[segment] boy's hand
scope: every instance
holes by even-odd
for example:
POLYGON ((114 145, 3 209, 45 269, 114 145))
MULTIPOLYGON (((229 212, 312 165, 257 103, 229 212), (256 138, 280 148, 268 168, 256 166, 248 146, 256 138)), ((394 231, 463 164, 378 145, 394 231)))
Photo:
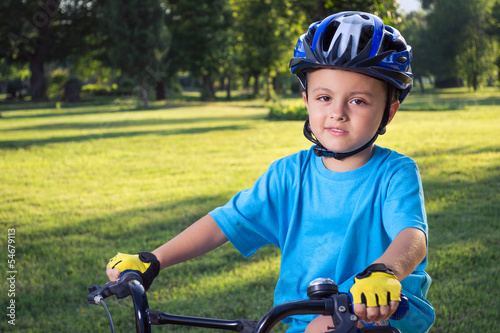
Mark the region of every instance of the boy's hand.
POLYGON ((383 264, 372 264, 366 268, 363 272, 358 274, 354 280, 355 282, 350 291, 353 297, 354 311, 359 318, 369 323, 388 319, 396 310, 400 300, 400 296, 402 288, 394 273, 383 264))
POLYGON ((119 253, 108 262, 106 272, 110 280, 113 281, 117 279, 122 272, 129 270, 137 271, 142 279, 145 290, 148 290, 154 279, 158 274, 160 270, 160 264, 155 255, 148 252, 142 252, 132 255, 119 253))

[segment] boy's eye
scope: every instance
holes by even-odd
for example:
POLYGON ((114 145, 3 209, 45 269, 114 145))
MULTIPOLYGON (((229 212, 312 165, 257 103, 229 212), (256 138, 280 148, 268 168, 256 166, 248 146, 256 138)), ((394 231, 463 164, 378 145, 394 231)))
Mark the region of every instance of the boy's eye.
POLYGON ((318 100, 326 102, 331 101, 331 98, 327 96, 320 96, 319 95, 318 100))
POLYGON ((355 99, 351 101, 351 103, 357 105, 361 105, 366 104, 364 100, 360 99, 355 99))

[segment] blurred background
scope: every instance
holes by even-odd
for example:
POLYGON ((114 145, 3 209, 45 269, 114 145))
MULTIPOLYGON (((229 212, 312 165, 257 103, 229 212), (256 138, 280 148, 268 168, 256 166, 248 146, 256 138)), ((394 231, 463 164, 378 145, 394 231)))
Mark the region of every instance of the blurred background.
POLYGON ((112 0, 34 0, 12 1, 4 0, 0 5, 0 99, 80 101, 82 93, 93 95, 112 95, 135 94, 147 104, 148 100, 165 100, 173 93, 192 90, 199 91, 201 100, 214 100, 217 91, 226 91, 226 99, 232 99, 231 90, 244 90, 249 97, 272 98, 274 94, 281 94, 300 89, 295 79, 288 74, 288 63, 298 36, 305 31, 309 24, 337 11, 356 10, 372 12, 383 18, 385 22, 400 30, 414 50, 413 68, 417 88, 425 91, 426 87, 446 88, 468 86, 475 90, 482 86, 494 86, 498 84, 500 25, 500 0, 267 0, 263 1, 219 0, 128 0, 124 1, 112 0))

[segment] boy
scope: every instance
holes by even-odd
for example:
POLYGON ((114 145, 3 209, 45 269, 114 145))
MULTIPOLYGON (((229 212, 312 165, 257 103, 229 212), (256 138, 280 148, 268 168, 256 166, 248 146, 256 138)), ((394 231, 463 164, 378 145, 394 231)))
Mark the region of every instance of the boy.
MULTIPOLYGON (((133 255, 119 254, 109 261, 107 272, 112 281, 127 268, 142 272, 146 289, 161 269, 196 257, 214 249, 229 240, 244 256, 250 256, 263 245, 274 244, 282 251, 281 269, 275 292, 275 304, 306 298, 306 290, 309 282, 318 277, 328 277, 335 281, 342 292, 350 291, 353 296, 354 310, 360 319, 359 326, 392 325, 406 332, 426 332, 434 321, 434 311, 425 298, 431 279, 426 273, 427 227, 420 177, 414 161, 393 151, 373 145, 375 140, 393 118, 400 104, 411 90, 412 75, 410 66, 411 49, 396 29, 385 25, 374 15, 358 12, 342 12, 312 24, 296 45, 295 56, 290 62, 291 72, 297 75, 305 90, 302 97, 310 115, 304 126, 304 135, 315 144, 312 148, 278 160, 257 180, 253 187, 237 194, 224 206, 214 210, 173 239, 152 252, 133 255), (387 321, 398 306, 401 288, 410 301, 410 313, 401 321, 387 321)), ((287 332, 324 332, 333 330, 331 319, 324 316, 296 316, 284 321, 292 327, 287 332)))

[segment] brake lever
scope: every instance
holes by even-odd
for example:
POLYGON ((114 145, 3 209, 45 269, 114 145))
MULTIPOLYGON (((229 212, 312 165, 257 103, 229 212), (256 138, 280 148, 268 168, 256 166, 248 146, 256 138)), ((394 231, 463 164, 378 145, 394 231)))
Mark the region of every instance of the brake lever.
POLYGON ((142 286, 142 279, 138 273, 130 271, 125 273, 117 280, 112 282, 108 282, 101 287, 100 285, 93 285, 88 288, 89 292, 90 292, 87 296, 87 300, 89 304, 99 304, 102 299, 115 295, 119 299, 125 298, 131 294, 129 286, 129 282, 135 280, 139 281, 142 286))
POLYGON ((349 311, 350 307, 350 297, 346 294, 338 294, 334 297, 330 297, 333 299, 333 309, 331 309, 331 312, 327 310, 332 317, 335 328, 335 331, 350 333, 358 333, 357 323, 359 318, 354 314, 349 311))

